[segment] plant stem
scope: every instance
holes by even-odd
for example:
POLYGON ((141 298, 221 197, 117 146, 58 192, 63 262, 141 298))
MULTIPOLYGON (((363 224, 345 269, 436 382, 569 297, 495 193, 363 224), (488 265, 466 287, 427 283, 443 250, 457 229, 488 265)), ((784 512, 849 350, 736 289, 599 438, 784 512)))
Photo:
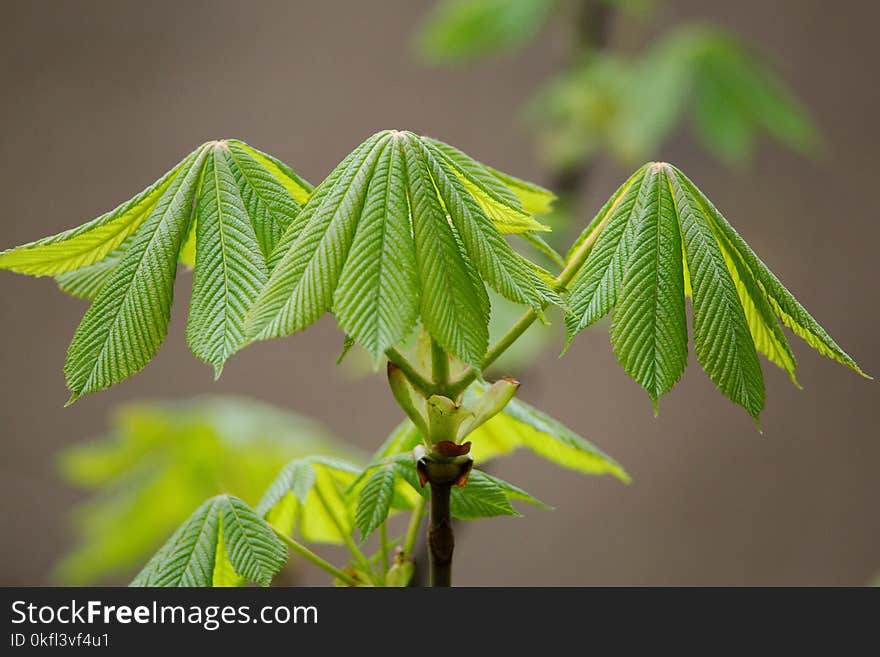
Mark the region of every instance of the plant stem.
POLYGON ((431 494, 431 506, 428 533, 428 539, 430 570, 430 587, 451 587, 452 561, 454 547, 454 536, 451 523, 450 506, 451 484, 430 482, 431 494))
POLYGON ((403 553, 406 558, 410 558, 414 549, 422 519, 423 520, 426 503, 424 498, 420 496, 412 513, 408 527, 403 548, 403 553))
POLYGON ((347 548, 358 563, 371 575, 373 575, 373 571, 367 558, 357 545, 352 537, 350 532, 346 530, 345 526, 342 522, 335 510, 329 503, 317 485, 313 489, 322 505, 324 507, 341 536, 347 548))
POLYGON ((287 535, 276 527, 270 524, 269 526, 274 532, 291 550, 338 579, 352 586, 357 586, 358 582, 348 574, 337 568, 309 549, 287 535))
POLYGON ((425 396, 429 396, 435 392, 435 386, 418 372, 412 364, 401 354, 395 348, 390 348, 385 351, 386 358, 400 369, 404 374, 409 382, 420 392, 425 396))
POLYGON ((386 523, 383 522, 379 527, 380 547, 380 566, 381 570, 379 574, 380 585, 384 586, 386 582, 386 576, 389 567, 388 562, 388 547, 386 523))
MULTIPOLYGON (((488 351, 483 361, 480 371, 485 370, 501 356, 534 322, 537 318, 537 314, 534 309, 528 309, 518 320, 488 351)), ((567 288, 578 271, 583 265, 604 225, 604 218, 583 242, 569 260, 561 273, 555 279, 561 287, 567 288)), ((478 370, 471 367, 456 381, 448 385, 448 395, 457 395, 464 391, 476 378, 478 374, 478 370)), ((616 202, 609 209, 605 216, 610 216, 616 208, 616 202)))
POLYGON ((446 352, 433 338, 431 341, 432 367, 432 376, 437 389, 444 390, 449 380, 449 358, 446 352))

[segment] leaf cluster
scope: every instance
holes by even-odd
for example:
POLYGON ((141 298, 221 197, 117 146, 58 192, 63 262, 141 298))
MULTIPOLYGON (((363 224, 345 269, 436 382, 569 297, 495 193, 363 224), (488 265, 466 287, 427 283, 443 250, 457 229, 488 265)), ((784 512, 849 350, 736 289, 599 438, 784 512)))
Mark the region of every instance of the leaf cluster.
POLYGON ((63 450, 58 463, 64 480, 89 496, 74 508, 71 518, 77 542, 55 569, 54 578, 67 585, 95 584, 124 576, 154 553, 167 537, 204 499, 228 492, 248 503, 256 503, 281 468, 292 459, 318 454, 352 457, 350 450, 341 446, 321 425, 305 417, 248 399, 220 396, 170 402, 140 402, 125 404, 113 413, 107 434, 63 450))
POLYGON ((789 374, 795 384, 796 361, 779 320, 820 353, 847 366, 865 377, 863 372, 773 274, 706 197, 680 170, 666 163, 649 163, 638 170, 611 198, 584 233, 596 239, 585 262, 569 289, 567 326, 570 340, 581 330, 612 312, 611 341, 615 354, 627 373, 645 388, 654 403, 676 383, 685 369, 688 355, 688 334, 685 309, 686 296, 692 299, 694 340, 698 362, 723 394, 746 409, 757 420, 765 401, 764 381, 757 355, 758 350, 789 374))

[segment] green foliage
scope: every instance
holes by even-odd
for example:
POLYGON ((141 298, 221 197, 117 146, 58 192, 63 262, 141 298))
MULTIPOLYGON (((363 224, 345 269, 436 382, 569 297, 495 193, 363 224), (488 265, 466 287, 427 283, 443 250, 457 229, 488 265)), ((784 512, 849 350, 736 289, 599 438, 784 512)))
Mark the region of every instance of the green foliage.
POLYGON ((512 50, 532 39, 540 30, 555 5, 555 0, 447 0, 440 0, 424 22, 416 39, 416 45, 422 57, 434 63, 465 64, 486 56, 512 50))
POLYGON ((764 133, 797 152, 811 154, 818 146, 818 135, 808 113, 768 66, 730 35, 716 28, 685 26, 666 35, 641 57, 631 59, 608 53, 592 53, 579 64, 552 81, 531 104, 530 111, 545 159, 563 169, 592 158, 605 148, 627 166, 652 157, 686 116, 692 115, 700 143, 723 161, 734 164, 749 159, 757 136, 764 133))
POLYGON ((292 459, 319 454, 342 455, 347 453, 314 421, 252 401, 229 397, 208 397, 182 402, 146 402, 127 404, 114 413, 109 433, 101 438, 64 450, 59 463, 66 482, 92 495, 72 512, 78 545, 56 568, 55 578, 69 585, 94 584, 127 574, 149 557, 202 500, 221 493, 231 493, 251 504, 257 501, 282 467, 292 459))
POLYGON ((358 496, 355 517, 355 523, 360 532, 362 541, 380 526, 389 515, 394 494, 397 475, 394 462, 377 468, 366 480, 358 496))
POLYGON ((686 294, 692 296, 694 339, 698 361, 722 393, 745 408, 757 421, 764 404, 764 384, 756 348, 794 377, 796 362, 776 317, 821 353, 864 375, 850 356, 846 354, 782 285, 702 193, 676 167, 663 163, 650 163, 638 170, 612 197, 590 226, 590 235, 597 238, 581 271, 570 288, 568 327, 570 338, 614 309, 610 340, 623 368, 646 389, 656 406, 657 399, 675 384, 686 366, 688 337, 684 310, 686 294))
POLYGON ((187 335, 194 354, 213 365, 218 375, 226 359, 242 345, 244 315, 268 276, 270 265, 267 257, 284 231, 297 220, 300 205, 312 188, 283 164, 239 141, 227 140, 203 144, 153 185, 112 211, 77 228, 0 253, 0 268, 38 276, 55 275, 63 291, 92 300, 69 347, 65 373, 72 401, 87 393, 106 388, 141 370, 163 343, 169 322, 178 262, 196 266, 187 335))
POLYGON ((236 583, 230 576, 230 570, 243 579, 267 586, 284 565, 288 556, 285 546, 272 530, 247 504, 234 496, 222 495, 209 499, 191 515, 151 560, 132 582, 132 586, 212 586, 236 583))
POLYGON ((377 359, 411 332, 419 318, 432 337, 446 350, 478 366, 487 347, 489 308, 484 282, 511 301, 540 309, 556 296, 533 265, 513 251, 501 234, 544 229, 523 208, 519 190, 539 198, 545 191, 521 182, 511 189, 495 173, 450 146, 406 132, 386 131, 373 135, 346 157, 318 188, 306 204, 299 221, 287 230, 269 261, 276 266, 249 313, 247 330, 251 340, 281 337, 304 329, 332 308, 342 329, 377 359))

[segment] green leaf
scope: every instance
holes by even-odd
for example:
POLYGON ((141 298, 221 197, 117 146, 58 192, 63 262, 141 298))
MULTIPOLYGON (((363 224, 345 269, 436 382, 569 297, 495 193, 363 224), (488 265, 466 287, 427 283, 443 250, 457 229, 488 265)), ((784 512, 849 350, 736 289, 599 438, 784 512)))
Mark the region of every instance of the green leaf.
POLYGON ((396 139, 385 145, 369 184, 366 203, 336 293, 337 319, 347 334, 359 342, 378 360, 387 349, 402 340, 414 327, 419 314, 419 299, 410 293, 419 287, 415 248, 410 232, 409 212, 405 190, 405 167, 403 149, 396 139))
POLYGON ((500 488, 510 500, 524 502, 541 509, 547 510, 551 510, 554 508, 539 500, 529 493, 522 489, 508 482, 481 471, 477 471, 479 477, 487 478, 500 488))
POLYGON ((109 387, 143 368, 151 359, 165 338, 170 314, 178 253, 190 221, 194 194, 205 150, 201 149, 186 159, 179 175, 174 178, 138 231, 134 240, 84 316, 70 344, 65 371, 68 387, 72 392, 69 404, 84 394, 109 387))
POLYGON ((756 349, 763 354, 772 362, 787 372, 795 386, 800 387, 795 374, 796 360, 787 339, 778 322, 771 305, 756 279, 728 240, 713 227, 713 231, 737 290, 756 349))
POLYGON ((246 586, 247 579, 238 574, 233 567, 227 553, 224 538, 222 530, 218 535, 216 545, 214 566, 212 578, 211 587, 222 587, 229 588, 246 586))
POLYGON ((421 28, 417 41, 419 52, 432 63, 461 64, 474 61, 493 54, 514 50, 532 39, 540 30, 554 5, 553 0, 518 0, 514 2, 503 0, 441 0, 421 28))
POLYGON ((663 171, 652 168, 646 173, 645 184, 648 190, 641 218, 632 237, 632 242, 611 327, 611 340, 614 351, 626 372, 646 389, 654 403, 676 383, 686 367, 688 351, 688 337, 686 320, 681 238, 670 185, 663 171))
POLYGON ((218 510, 219 498, 212 498, 199 507, 178 529, 135 578, 131 585, 138 587, 171 587, 184 586, 203 587, 212 585, 216 555, 217 539, 220 529, 218 510))
POLYGON ((757 420, 764 404, 765 394, 763 378, 755 347, 736 288, 711 227, 700 210, 697 200, 666 164, 664 171, 673 190, 687 261, 693 295, 693 310, 694 338, 697 358, 709 377, 719 388, 723 394, 742 406, 757 420))
POLYGON ((236 573, 248 580, 267 586, 271 583, 271 579, 283 566, 287 558, 286 547, 261 518, 248 506, 238 498, 226 496, 221 498, 221 523, 225 548, 231 564, 236 573))
MULTIPOLYGON (((521 233, 531 231, 550 231, 548 227, 538 222, 524 209, 519 197, 500 175, 453 147, 437 140, 425 138, 424 141, 432 152, 449 165, 463 186, 479 205, 480 208, 502 233, 521 233)), ((555 197, 548 192, 550 196, 550 204, 555 197)), ((523 187, 529 184, 517 181, 523 187)), ((516 180, 508 176, 508 181, 516 180)))
POLYGON ((752 133, 753 127, 749 119, 733 101, 728 90, 720 80, 712 76, 707 76, 697 86, 694 119, 696 133, 707 149, 723 161, 737 163, 748 160, 753 150, 754 142, 752 133))
POLYGON ((422 146, 422 154, 429 167, 433 179, 450 217, 471 261, 484 280, 503 296, 516 303, 530 306, 539 312, 552 292, 530 267, 524 259, 513 251, 489 219, 482 211, 474 198, 454 175, 450 176, 447 169, 443 167, 428 147, 422 146))
POLYGON ((303 221, 299 218, 300 206, 296 199, 301 197, 305 203, 309 196, 304 187, 297 187, 295 196, 291 193, 289 184, 286 184, 288 173, 295 176, 292 171, 282 171, 276 163, 268 160, 266 154, 260 154, 242 142, 235 140, 230 140, 226 143, 228 150, 224 153, 235 179, 235 184, 251 223, 253 232, 259 244, 264 260, 268 260, 279 240, 294 220, 303 221))
POLYGON ((317 189, 304 207, 302 216, 281 239, 270 261, 274 268, 267 284, 257 300, 250 314, 248 331, 251 338, 265 339, 285 336, 308 327, 332 306, 334 292, 351 245, 364 203, 368 182, 382 148, 387 143, 387 135, 378 132, 352 152, 317 189))
POLYGON ((519 200, 524 211, 533 215, 550 214, 553 204, 557 197, 554 193, 536 184, 520 179, 487 166, 483 165, 486 170, 497 178, 515 194, 519 200))
POLYGON ((191 164, 195 154, 191 155, 138 195, 109 212, 81 226, 0 253, 0 268, 36 276, 55 275, 73 271, 99 262, 118 247, 148 219, 184 168, 191 164))
POLYGON ((593 223, 593 230, 600 232, 586 263, 571 286, 569 337, 614 307, 611 335, 614 350, 627 372, 646 389, 654 402, 674 385, 686 365, 687 351, 684 297, 692 296, 694 337, 698 361, 722 393, 746 409, 757 421, 765 399, 764 381, 756 351, 789 373, 796 386, 796 362, 776 317, 821 353, 864 375, 853 359, 842 350, 766 267, 712 204, 678 169, 662 162, 643 166, 617 193, 593 223))
POLYGON ((699 134, 709 148, 727 162, 746 159, 750 154, 755 135, 762 129, 785 146, 797 152, 808 154, 815 152, 819 140, 817 131, 809 114, 768 65, 746 49, 731 36, 719 31, 707 30, 694 36, 696 79, 695 85, 696 103, 695 118, 699 134))
POLYGON ((513 251, 501 235, 504 228, 531 229, 537 225, 522 208, 516 192, 507 187, 499 176, 450 146, 406 132, 386 131, 373 135, 350 154, 313 193, 296 223, 290 225, 269 260, 271 275, 247 318, 247 335, 250 340, 282 337, 304 329, 332 308, 341 327, 378 360, 388 348, 402 342, 420 318, 425 329, 445 349, 470 364, 480 366, 488 341, 489 302, 483 279, 513 301, 539 309, 559 299, 534 266, 513 251))
POLYGON ((507 492, 495 479, 477 470, 473 470, 468 479, 467 484, 463 487, 453 487, 450 496, 450 512, 453 517, 464 520, 474 520, 487 517, 506 516, 521 516, 513 507, 507 492))
MULTIPOLYGON (((469 364, 479 366, 488 345, 489 300, 483 284, 477 276, 457 237, 446 219, 446 214, 437 195, 436 185, 418 147, 406 148, 408 193, 413 224, 413 231, 419 268, 421 288, 420 312, 425 329, 446 350, 456 355, 469 364)), ((405 141, 410 144, 409 136, 405 141)))
POLYGON ((168 587, 207 587, 215 584, 215 570, 222 569, 217 580, 222 583, 230 583, 229 567, 242 578, 267 586, 287 560, 286 548, 269 527, 252 509, 239 499, 228 495, 221 495, 207 501, 189 517, 135 578, 131 586, 168 587), (224 551, 229 564, 220 559, 224 551))
MULTIPOLYGON (((264 202, 258 198, 246 171, 253 173, 259 165, 252 161, 253 166, 243 170, 235 162, 246 163, 246 159, 240 155, 237 161, 225 143, 209 149, 196 209, 197 233, 196 267, 187 328, 187 338, 194 355, 213 365, 218 378, 226 361, 244 343, 243 326, 245 314, 266 282, 268 274, 257 231, 269 240, 272 227, 264 202), (242 189, 249 191, 243 199, 242 189)), ((287 208, 295 213, 295 204, 287 208)))
MULTIPOLYGON (((467 483, 464 487, 453 486, 450 497, 450 516, 462 520, 474 520, 487 517, 508 516, 521 516, 511 504, 511 500, 524 501, 540 508, 549 508, 523 490, 474 468, 470 473, 467 483)), ((415 465, 411 459, 396 462, 393 467, 398 476, 404 480, 423 497, 427 499, 430 495, 429 487, 421 487, 418 481, 415 465)))
POLYGON ((130 245, 131 236, 116 249, 101 260, 91 265, 55 276, 56 281, 62 291, 73 296, 91 300, 95 299, 114 269, 122 259, 124 253, 130 245))
POLYGON ((355 523, 361 534, 361 542, 365 539, 387 519, 395 492, 396 472, 394 464, 390 464, 378 468, 367 478, 358 496, 355 517, 355 523))
POLYGON ((291 534, 298 533, 307 541, 337 544, 343 542, 343 537, 328 510, 327 505, 343 523, 343 531, 350 532, 353 525, 350 508, 345 493, 361 472, 360 468, 342 459, 315 456, 297 460, 286 465, 255 508, 258 514, 280 530, 291 534))
MULTIPOLYGON (((569 343, 576 333, 608 314, 615 305, 626 268, 635 233, 646 204, 650 187, 645 166, 638 170, 612 197, 594 221, 592 230, 600 232, 583 267, 571 286, 568 305, 569 313, 566 318, 569 343)), ((577 241, 582 242, 586 235, 577 241)))
MULTIPOLYGON (((562 467, 587 474, 611 474, 627 484, 631 479, 621 465, 582 437, 556 420, 518 399, 512 399, 503 411, 490 419, 467 437, 472 443, 471 453, 478 464, 510 453, 517 449, 524 448, 562 467)), ((465 403, 484 392, 485 385, 477 383, 466 394, 465 403)))
MULTIPOLYGON (((762 295, 785 325, 821 354, 845 365, 862 376, 869 378, 859 367, 855 361, 843 350, 784 286, 755 253, 702 192, 680 171, 676 170, 677 177, 695 200, 704 216, 710 222, 712 227, 738 256, 753 278, 749 283, 759 302, 762 295)), ((794 373, 794 363, 792 358, 790 373, 794 373)))
POLYGON ((0 268, 36 275, 54 275, 62 291, 93 300, 70 344, 65 372, 72 401, 84 394, 111 386, 143 368, 161 345, 167 332, 178 262, 196 268, 187 335, 196 356, 213 364, 218 375, 226 359, 243 345, 243 317, 269 275, 268 255, 282 236, 300 227, 298 199, 307 199, 312 187, 279 161, 235 139, 205 143, 154 184, 114 210, 75 229, 0 253, 0 268))
MULTIPOLYGON (((311 184, 302 178, 287 165, 273 156, 257 149, 239 140, 227 140, 234 151, 240 149, 244 151, 260 164, 273 178, 281 183, 298 205, 304 205, 308 200, 314 188, 311 184)), ((285 203, 285 201, 281 200, 278 202, 285 203)), ((259 174, 257 178, 263 178, 259 174)))

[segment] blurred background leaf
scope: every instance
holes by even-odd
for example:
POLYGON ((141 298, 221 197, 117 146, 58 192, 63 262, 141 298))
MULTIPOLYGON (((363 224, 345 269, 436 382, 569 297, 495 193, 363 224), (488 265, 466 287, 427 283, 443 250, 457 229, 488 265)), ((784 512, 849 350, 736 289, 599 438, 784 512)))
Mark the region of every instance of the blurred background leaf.
POLYGON ((536 134, 541 157, 552 175, 575 168, 606 153, 628 168, 655 157, 663 142, 690 116, 702 146, 727 164, 740 165, 750 160, 757 135, 765 134, 793 151, 807 155, 815 154, 819 139, 817 129, 805 108, 764 59, 729 33, 710 25, 682 24, 660 35, 651 47, 636 57, 623 57, 606 43, 607 25, 617 14, 648 20, 656 4, 648 0, 440 0, 416 33, 415 46, 422 59, 434 65, 460 65, 519 50, 537 36, 553 15, 574 26, 575 35, 570 64, 528 103, 527 116, 536 134))
POLYGON ((729 165, 741 165, 750 161, 756 138, 763 133, 791 150, 809 156, 817 151, 818 133, 808 113, 767 64, 729 34, 715 28, 686 26, 666 34, 641 57, 627 58, 605 52, 590 53, 581 62, 549 83, 528 106, 528 118, 538 137, 542 159, 550 169, 570 169, 608 152, 616 161, 630 167, 656 157, 666 139, 687 119, 692 117, 701 146, 729 165))
POLYGON ((131 575, 206 498, 228 492, 254 506, 281 469, 290 460, 308 455, 352 456, 351 450, 340 445, 322 426, 307 418, 257 402, 233 397, 205 397, 181 402, 142 402, 122 405, 113 416, 107 435, 61 452, 59 463, 63 477, 73 486, 91 495, 73 511, 72 520, 78 541, 73 549, 56 567, 54 580, 67 585, 88 585, 131 575))
POLYGON ((440 0, 421 27, 415 39, 416 48, 423 59, 436 64, 462 65, 490 56, 512 51, 526 44, 538 34, 557 3, 555 0, 440 0))

